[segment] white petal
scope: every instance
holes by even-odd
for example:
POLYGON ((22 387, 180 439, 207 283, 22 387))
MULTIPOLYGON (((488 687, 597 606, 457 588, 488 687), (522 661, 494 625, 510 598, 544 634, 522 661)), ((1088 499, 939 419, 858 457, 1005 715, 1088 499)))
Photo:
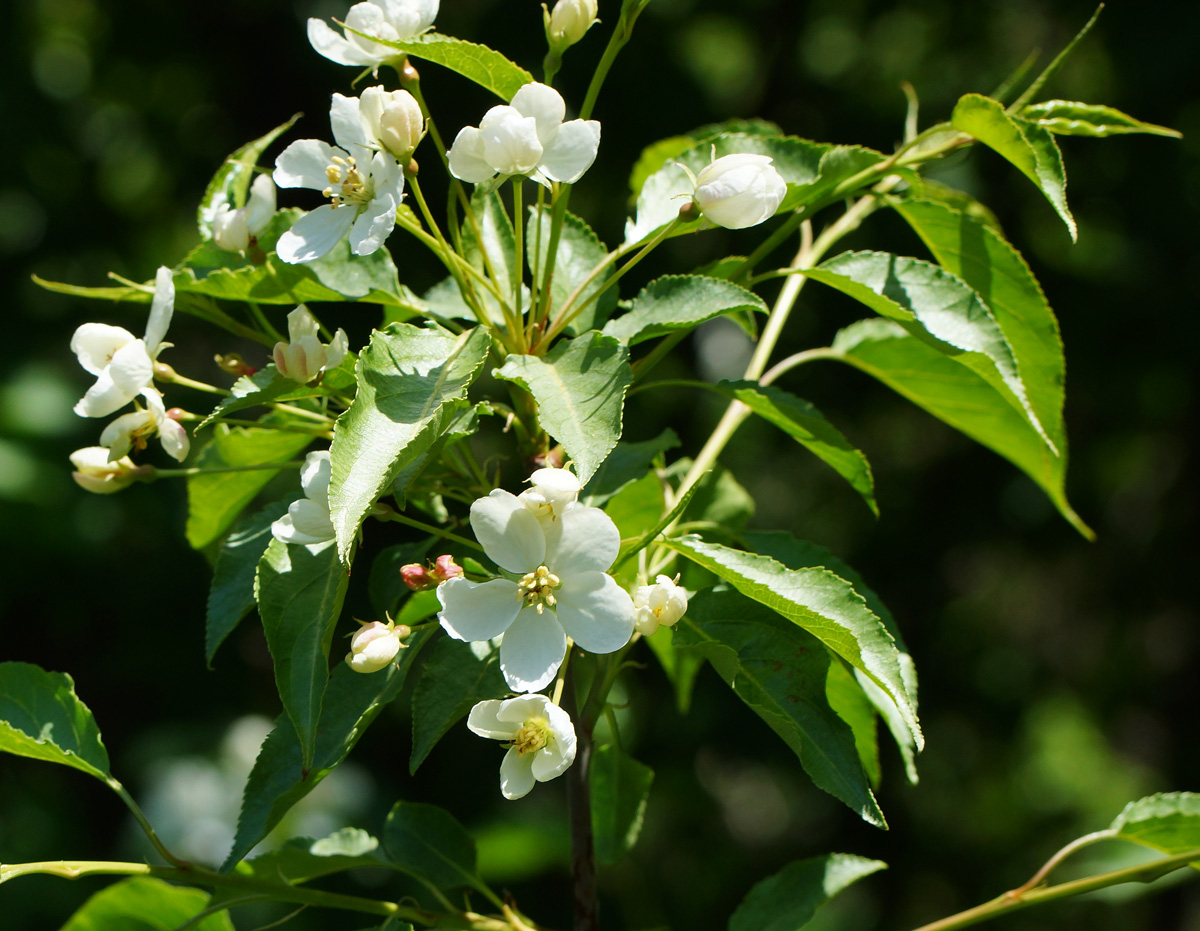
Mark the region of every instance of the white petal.
POLYGON ((502 795, 506 798, 512 800, 518 799, 524 796, 533 788, 535 781, 532 772, 532 755, 521 755, 514 746, 508 750, 501 764, 500 771, 502 795))
POLYGON ((437 594, 443 609, 437 614, 442 627, 455 639, 467 641, 483 641, 492 639, 508 629, 521 607, 518 588, 515 582, 504 579, 496 579, 481 583, 475 583, 460 577, 448 580, 437 587, 437 594))
POLYGON ((307 498, 320 504, 328 511, 328 492, 331 473, 330 454, 328 450, 308 452, 300 473, 302 488, 307 498))
POLYGON ((73 409, 77 415, 85 417, 102 417, 112 413, 131 401, 137 392, 129 392, 115 386, 109 372, 105 371, 99 375, 95 384, 90 387, 73 409))
POLYGON ((126 454, 131 449, 133 434, 146 428, 153 420, 151 413, 147 411, 135 411, 121 416, 109 423, 101 433, 99 441, 101 445, 108 448, 110 461, 117 459, 126 454))
POLYGON ((181 424, 167 417, 159 425, 159 437, 164 450, 168 455, 181 463, 186 457, 190 448, 190 441, 186 430, 181 424))
POLYGON ((533 571, 544 562, 546 553, 546 537, 536 517, 513 494, 496 488, 485 498, 477 499, 470 508, 470 521, 477 539, 488 556, 502 568, 510 572, 523 573, 533 571))
POLYGON ((145 348, 151 358, 156 357, 171 322, 174 306, 175 292, 172 270, 164 266, 157 269, 155 292, 144 339, 145 348))
POLYGON ((496 171, 486 160, 482 135, 477 127, 464 127, 459 132, 448 154, 450 172, 458 179, 472 183, 481 183, 495 177, 496 171))
POLYGON ((592 571, 565 577, 562 585, 556 592, 556 610, 560 624, 580 648, 593 653, 610 653, 625 645, 633 633, 634 606, 629 594, 604 572, 592 571))
POLYGON ((287 188, 301 187, 322 191, 330 184, 325 171, 335 155, 344 157, 346 153, 320 140, 307 139, 293 141, 276 159, 276 167, 272 177, 277 186, 287 188))
POLYGON ((543 142, 552 137, 562 124, 565 114, 565 102, 559 93, 549 86, 537 82, 524 85, 516 92, 509 105, 525 117, 533 117, 536 122, 538 138, 543 142))
POLYGON ((597 155, 600 136, 600 125, 598 121, 573 120, 562 125, 546 146, 538 167, 545 175, 554 180, 567 183, 575 183, 591 167, 597 155))
POLYGON ((508 722, 519 727, 524 721, 536 716, 548 717, 547 709, 551 704, 547 696, 539 694, 523 694, 504 700, 501 707, 497 713, 498 720, 508 722))
POLYGON ((544 782, 559 776, 568 769, 572 761, 565 760, 556 750, 546 746, 532 753, 532 764, 531 769, 534 779, 539 782, 544 782))
POLYGON ((524 117, 514 107, 498 106, 488 111, 480 123, 479 131, 483 139, 484 155, 488 163, 501 175, 524 174, 536 168, 543 154, 543 147, 538 137, 536 120, 532 117, 524 117))
POLYGON ((503 721, 498 717, 498 713, 505 702, 498 700, 486 700, 475 704, 468 715, 467 724, 468 728, 477 735, 493 739, 510 740, 514 737, 521 724, 503 721))
POLYGON ((354 210, 345 206, 336 208, 326 203, 302 217, 286 232, 280 237, 276 247, 277 256, 286 263, 294 264, 316 260, 325 255, 342 239, 346 237, 355 220, 354 210))
POLYGON ((287 318, 289 342, 298 342, 302 336, 309 336, 315 339, 319 334, 319 327, 315 319, 305 305, 298 305, 293 311, 289 312, 287 318))
POLYGON ((534 608, 523 607, 504 634, 500 649, 500 666, 508 685, 516 691, 532 692, 543 688, 553 679, 563 659, 566 649, 566 635, 562 626, 551 611, 537 612, 534 608))
POLYGON ((98 375, 109 365, 114 354, 123 346, 135 340, 134 335, 124 328, 96 323, 85 323, 75 330, 70 345, 71 350, 76 354, 82 367, 91 374, 98 375))
POLYGON ((361 119, 359 105, 359 97, 346 97, 336 92, 331 97, 330 120, 332 130, 336 143, 358 161, 363 162, 369 160, 371 154, 370 139, 361 119))
POLYGON ((397 208, 397 203, 390 194, 383 197, 378 197, 369 204, 364 212, 354 221, 349 234, 349 239, 353 253, 362 256, 371 255, 379 249, 395 227, 397 208))
POLYGON ((257 236, 269 224, 276 211, 276 187, 270 176, 265 174, 258 174, 251 185, 249 198, 245 206, 245 221, 249 234, 257 236))
POLYGON ((142 340, 135 340, 117 350, 109 366, 108 371, 115 386, 129 394, 131 399, 153 381, 153 361, 147 350, 146 346, 142 340))
POLYGON ((307 34, 313 49, 326 58, 339 64, 363 66, 376 64, 378 59, 370 55, 338 33, 322 20, 309 17, 307 25, 307 34))
POLYGON ((272 524, 272 534, 282 542, 292 544, 314 544, 326 542, 334 539, 335 533, 329 518, 329 511, 309 499, 301 499, 290 503, 287 515, 272 524))
POLYGON ((439 7, 439 0, 376 0, 383 8, 388 19, 402 38, 414 36, 428 29, 436 18, 439 7))
POLYGON ((246 219, 245 211, 240 209, 232 209, 226 204, 221 204, 212 217, 211 222, 214 242, 222 249, 233 252, 242 252, 249 246, 250 234, 246 219))
MULTIPOLYGON (((347 26, 361 33, 385 39, 398 39, 399 35, 386 14, 382 2, 361 2, 353 5, 347 13, 344 20, 347 26)), ((365 55, 370 56, 370 63, 375 64, 381 63, 400 54, 395 50, 379 44, 349 31, 345 37, 357 46, 365 55)))
POLYGON ((619 553, 621 535, 610 517, 600 509, 576 503, 565 506, 557 520, 544 525, 546 544, 545 562, 552 572, 563 578, 579 572, 609 569, 619 553))
POLYGON ((325 366, 326 370, 333 369, 340 365, 348 353, 348 337, 344 330, 339 328, 334 335, 333 339, 326 349, 326 361, 325 366))

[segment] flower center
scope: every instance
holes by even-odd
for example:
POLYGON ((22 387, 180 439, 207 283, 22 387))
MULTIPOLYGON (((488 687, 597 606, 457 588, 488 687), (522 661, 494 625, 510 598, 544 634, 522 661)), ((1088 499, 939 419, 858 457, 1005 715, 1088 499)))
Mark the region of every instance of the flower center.
POLYGON ((364 177, 357 165, 354 157, 334 156, 325 171, 330 186, 324 189, 322 193, 331 199, 335 208, 347 204, 356 207, 363 207, 372 200, 373 194, 368 177, 364 177))
POLYGON ((512 744, 521 756, 542 749, 547 745, 549 737, 549 722, 545 717, 535 716, 525 721, 513 737, 512 744))
POLYGON ((550 572, 546 565, 541 565, 535 571, 525 574, 518 583, 518 595, 527 607, 535 607, 540 615, 546 606, 553 608, 557 602, 552 592, 562 584, 560 578, 550 572))

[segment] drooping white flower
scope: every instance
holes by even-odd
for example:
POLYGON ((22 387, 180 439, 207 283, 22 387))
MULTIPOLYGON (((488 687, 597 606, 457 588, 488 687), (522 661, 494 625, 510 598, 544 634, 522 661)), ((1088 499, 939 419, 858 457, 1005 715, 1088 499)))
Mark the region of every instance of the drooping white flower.
POLYGON ((535 471, 528 479, 532 486, 518 495, 518 499, 541 520, 555 520, 569 504, 576 502, 581 486, 578 478, 571 470, 564 468, 543 468, 535 471))
POLYGON ((320 191, 332 201, 306 214, 281 236, 276 247, 279 258, 290 264, 312 261, 328 253, 342 239, 348 236, 353 253, 367 256, 375 252, 393 230, 404 184, 403 170, 391 154, 378 150, 381 143, 369 132, 360 110, 360 98, 333 94, 330 115, 336 146, 314 139, 293 141, 277 159, 273 178, 278 187, 302 187, 320 191))
POLYGON ((772 164, 772 157, 752 154, 733 154, 717 158, 701 171, 696 180, 694 203, 704 217, 714 224, 731 229, 740 229, 756 225, 774 216, 786 194, 786 182, 772 164))
POLYGON ((79 449, 72 453, 69 458, 76 471, 71 475, 79 486, 90 492, 101 494, 111 494, 126 488, 135 481, 134 471, 137 467, 128 457, 122 457, 114 461, 110 460, 108 448, 97 446, 79 449))
POLYGON ((275 539, 288 544, 318 545, 335 539, 335 533, 330 517, 328 494, 331 473, 329 450, 309 452, 300 471, 301 483, 305 498, 290 503, 287 514, 272 523, 271 530, 275 539))
POLYGON ((575 730, 568 714, 542 694, 520 695, 506 700, 489 700, 476 703, 468 717, 468 728, 478 735, 507 742, 510 746, 500 766, 502 795, 511 800, 521 798, 531 790, 536 782, 544 782, 559 776, 568 769, 575 759, 577 744, 575 730))
POLYGON ((598 7, 597 0, 558 0, 552 11, 547 11, 543 3, 545 27, 548 44, 552 50, 561 51, 579 42, 597 20, 598 7))
POLYGON ((289 342, 279 342, 274 346, 273 355, 277 370, 280 374, 300 384, 308 384, 322 373, 340 365, 348 353, 348 337, 342 328, 337 330, 330 344, 322 344, 319 339, 317 322, 304 305, 300 305, 288 314, 289 342))
POLYGON ((602 510, 576 503, 566 506, 556 520, 542 522, 514 494, 498 489, 472 503, 470 522, 487 555, 502 569, 519 577, 516 581, 503 577, 480 583, 453 577, 438 587, 440 624, 454 639, 483 642, 504 634, 500 649, 500 667, 509 686, 516 691, 536 691, 550 682, 563 660, 569 635, 580 648, 593 653, 609 653, 627 644, 633 629, 633 604, 628 594, 606 572, 618 554, 621 536, 612 520, 602 510))
POLYGON ((391 619, 386 623, 376 621, 362 624, 351 640, 351 646, 345 660, 352 670, 362 673, 376 672, 391 664, 395 657, 404 646, 403 639, 412 633, 407 625, 396 625, 391 619))
POLYGON ((241 252, 247 249, 252 237, 257 237, 267 226, 275 215, 276 207, 276 189, 270 175, 258 174, 251 186, 249 196, 243 207, 234 209, 227 203, 220 204, 212 218, 213 239, 220 248, 235 252, 241 252))
POLYGON ((527 175, 547 188, 555 181, 569 183, 577 182, 596 159, 600 136, 599 121, 578 119, 564 122, 565 102, 557 90, 539 83, 528 83, 516 92, 510 104, 494 107, 486 113, 478 127, 463 127, 448 153, 450 172, 461 180, 479 184, 490 181, 497 176, 527 175))
POLYGON ((154 362, 162 348, 171 345, 163 341, 172 316, 175 292, 171 270, 161 266, 157 271, 155 291, 145 336, 139 340, 122 327, 96 323, 85 323, 76 329, 70 344, 84 369, 97 376, 97 381, 74 407, 75 414, 87 417, 107 416, 131 401, 152 384, 154 362))
MULTIPOLYGON (((343 19, 347 27, 380 39, 395 41, 411 38, 426 31, 431 27, 439 9, 439 0, 371 0, 354 4, 343 19)), ((322 20, 310 17, 307 24, 308 38, 314 50, 331 61, 341 64, 375 67, 401 57, 403 53, 346 30, 343 36, 322 20)))
POLYGON ((406 90, 386 91, 380 86, 365 88, 360 96, 360 114, 367 137, 376 140, 379 146, 392 154, 400 164, 406 164, 425 133, 425 120, 418 101, 406 90))
POLYGON ((659 574, 654 585, 639 586, 633 598, 636 613, 634 621, 636 630, 646 637, 655 633, 660 625, 674 626, 686 611, 688 603, 687 591, 668 576, 659 574))
POLYGON ((186 457, 190 448, 190 440, 182 424, 168 416, 160 393, 152 387, 143 390, 140 394, 146 406, 118 417, 107 425, 99 438, 100 444, 108 449, 110 459, 115 461, 135 448, 141 450, 145 449, 149 437, 157 435, 166 453, 181 463, 186 457))

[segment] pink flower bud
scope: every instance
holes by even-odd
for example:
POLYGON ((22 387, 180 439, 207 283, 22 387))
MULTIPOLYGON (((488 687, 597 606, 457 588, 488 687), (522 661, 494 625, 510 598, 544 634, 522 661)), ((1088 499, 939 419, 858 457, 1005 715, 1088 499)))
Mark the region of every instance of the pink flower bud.
POLYGON ((453 578, 461 577, 465 574, 462 567, 455 563, 453 557, 447 553, 438 557, 430 574, 430 576, 438 582, 443 582, 453 578))
POLYGON ((403 581, 411 591, 424 591, 436 586, 437 580, 433 579, 426 567, 420 564, 408 564, 401 567, 400 571, 403 581))

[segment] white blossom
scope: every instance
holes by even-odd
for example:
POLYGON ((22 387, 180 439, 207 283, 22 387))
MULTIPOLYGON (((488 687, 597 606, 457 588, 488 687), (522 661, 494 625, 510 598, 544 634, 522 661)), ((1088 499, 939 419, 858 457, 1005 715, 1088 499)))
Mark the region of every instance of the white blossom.
POLYGON ((328 346, 319 341, 317 322, 304 305, 300 305, 288 314, 289 342, 279 342, 274 346, 273 355, 278 373, 300 384, 309 384, 320 374, 340 365, 348 353, 348 338, 343 329, 339 328, 328 346))
POLYGON ((516 691, 536 691, 550 682, 563 660, 568 635, 582 650, 606 654, 626 645, 633 631, 633 605, 629 595, 606 572, 618 554, 621 536, 612 520, 601 510, 576 503, 566 506, 554 521, 541 521, 519 498, 500 488, 472 503, 470 518, 472 527, 487 556, 518 579, 500 578, 480 583, 452 577, 438 587, 440 624, 454 639, 483 642, 504 634, 500 649, 500 667, 509 686, 516 691))
POLYGON ((378 150, 381 144, 368 129, 360 109, 360 98, 333 94, 330 115, 336 146, 314 139, 293 141, 277 158, 273 179, 281 187, 301 187, 320 191, 332 201, 306 214, 281 236, 276 247, 279 258, 290 264, 313 261, 328 253, 342 239, 348 237, 353 253, 366 256, 375 252, 393 230, 404 184, 403 170, 391 154, 378 150))
POLYGON ((111 494, 126 488, 135 481, 134 472, 137 466, 127 457, 110 460, 108 449, 100 446, 79 449, 72 453, 69 458, 76 471, 71 475, 78 485, 88 491, 99 494, 111 494))
POLYGON ((403 53, 355 34, 350 29, 381 39, 393 41, 408 39, 429 30, 439 10, 439 0, 370 0, 354 4, 345 16, 344 22, 349 29, 340 34, 322 20, 310 17, 307 24, 308 38, 315 51, 330 60, 340 64, 377 68, 382 64, 403 57, 403 53))
POLYGON ((387 624, 377 621, 363 624, 351 640, 351 646, 345 660, 352 670, 362 673, 376 672, 390 665, 403 646, 402 639, 411 633, 411 629, 405 625, 397 626, 390 618, 387 624))
POLYGON ((139 450, 145 449, 149 437, 157 435, 165 452, 180 463, 185 459, 190 448, 190 440, 182 424, 168 416, 160 393, 152 387, 143 390, 140 395, 146 406, 120 416, 106 426, 99 439, 100 444, 108 449, 110 459, 115 461, 135 448, 139 450))
POLYGON ((575 730, 568 714, 542 694, 520 695, 506 700, 489 700, 476 703, 468 717, 468 729, 481 736, 504 741, 510 745, 500 767, 502 795, 511 800, 521 798, 531 790, 536 782, 544 782, 559 776, 568 769, 575 759, 577 746, 575 730))
POLYGON ((773 160, 767 156, 751 154, 734 154, 717 158, 701 171, 696 180, 694 202, 704 217, 716 225, 731 229, 740 229, 756 225, 774 216, 786 194, 786 182, 771 164, 773 160))
POLYGON ((639 586, 633 597, 635 612, 634 624, 637 631, 647 637, 655 633, 660 625, 674 626, 686 611, 688 603, 687 591, 668 576, 659 574, 654 585, 639 586))
POLYGON ((541 520, 555 520, 568 505, 576 502, 581 486, 578 478, 571 470, 564 468, 543 468, 535 471, 530 477, 531 487, 520 494, 517 499, 541 520))
POLYGON ((406 90, 386 91, 380 86, 365 88, 360 96, 360 114, 367 137, 376 140, 379 146, 392 154, 401 165, 408 162, 425 132, 425 121, 418 101, 406 90))
POLYGON ((288 544, 317 545, 327 543, 335 538, 335 533, 330 517, 328 495, 331 471, 329 450, 309 452, 300 471, 301 483, 305 497, 291 503, 287 514, 272 523, 271 530, 275 539, 288 544))
POLYGON ((528 83, 516 92, 510 104, 494 107, 485 114, 478 128, 465 126, 458 134, 448 153, 450 172, 461 180, 478 184, 490 181, 498 176, 526 175, 549 188, 553 182, 575 183, 595 161, 600 137, 600 123, 593 120, 573 120, 564 122, 565 102, 557 90, 539 83, 528 83))
POLYGON ((550 47, 560 51, 579 42, 597 20, 598 7, 597 0, 558 0, 552 11, 547 11, 544 3, 543 7, 547 40, 550 47))
POLYGON ((87 417, 107 416, 130 402, 152 384, 154 362, 162 348, 171 345, 163 341, 172 316, 175 292, 171 270, 161 266, 157 271, 155 291, 145 336, 139 340, 122 327, 96 323, 85 323, 76 329, 70 344, 83 368, 98 378, 74 408, 76 414, 87 417))
POLYGON ((227 202, 219 204, 212 218, 213 239, 220 248, 234 252, 241 252, 247 250, 252 237, 257 237, 267 226, 275 215, 276 207, 276 188, 270 176, 259 174, 251 185, 248 199, 243 207, 234 209, 227 202))

